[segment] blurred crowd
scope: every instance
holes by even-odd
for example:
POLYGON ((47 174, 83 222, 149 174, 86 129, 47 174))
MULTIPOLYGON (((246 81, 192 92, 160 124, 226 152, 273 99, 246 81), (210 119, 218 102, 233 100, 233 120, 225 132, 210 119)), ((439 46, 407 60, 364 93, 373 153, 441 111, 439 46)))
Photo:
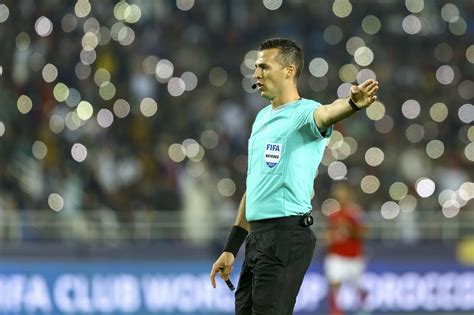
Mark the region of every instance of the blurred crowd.
MULTIPOLYGON (((105 40, 107 33, 117 21, 116 1, 1 0, 0 49, 0 218, 3 222, 3 233, 15 237, 22 233, 11 227, 22 220, 24 210, 58 211, 58 215, 78 223, 82 214, 104 210, 103 222, 131 222, 138 210, 159 218, 160 211, 179 211, 190 237, 212 237, 213 225, 233 217, 245 188, 247 141, 255 115, 267 102, 249 88, 251 70, 242 70, 246 53, 256 49, 261 41, 270 37, 290 37, 304 46, 306 65, 299 83, 300 95, 326 104, 339 97, 342 82, 339 69, 344 65, 353 63, 358 69, 371 69, 380 83, 379 100, 384 105, 386 118, 375 122, 362 112, 334 127, 343 135, 356 139, 357 149, 343 160, 348 172, 342 177, 351 183, 363 208, 380 216, 380 207, 390 199, 389 188, 395 181, 406 184, 409 194, 417 198, 416 211, 442 211, 438 195, 444 190, 456 191, 464 183, 472 181, 472 163, 474 75, 474 1, 450 1, 459 11, 447 13, 465 22, 460 26, 442 18, 443 1, 319 1, 287 0, 275 11, 265 6, 279 1, 236 1, 202 0, 191 1, 153 0, 128 1, 141 9, 139 20, 129 23, 121 21, 133 31, 133 41, 126 43, 113 39, 105 40), (94 115, 76 128, 52 128, 52 116, 65 118, 77 105, 78 101, 58 101, 53 88, 60 81, 93 106, 94 115), (175 96, 170 91, 169 78, 160 78, 146 67, 156 67, 159 60, 170 60, 174 78, 188 71, 197 77, 197 86, 175 96), (361 38, 374 54, 374 61, 365 67, 356 64, 347 47, 348 40, 355 37, 361 38), (93 60, 82 57, 85 28, 98 32, 97 23, 101 28, 101 39, 94 49, 93 60), (106 69, 116 90, 112 98, 101 96, 95 75, 99 69, 106 69), (171 145, 180 143, 186 156, 184 143, 198 143, 202 158, 175 158, 171 145), (416 180, 423 177, 431 178, 436 184, 435 193, 422 199, 416 189, 416 180), (308 68, 313 58, 323 58, 330 68, 324 76, 314 77, 308 68), (384 152, 383 163, 374 167, 366 162, 366 151, 374 146, 384 152), (361 23, 367 15, 377 16, 382 26, 373 35, 363 30, 361 23), (402 25, 408 15, 418 16, 423 28, 415 34, 408 34, 402 25), (421 109, 420 114, 408 119, 402 112, 402 105, 408 100, 417 100, 421 109), (381 183, 374 193, 364 192, 360 185, 362 178, 373 174, 381 183), (444 103, 448 110, 447 118, 434 122, 429 112, 434 103, 444 103), (426 153, 427 142, 437 139, 443 143, 444 151, 439 157, 431 158, 426 153), (110 126, 102 127, 96 118, 100 108, 116 113, 110 126), (140 105, 144 98, 154 99, 158 107, 155 114, 145 116, 140 105), (40 36, 38 21, 43 16, 50 20, 53 28, 50 34, 40 36), (72 149, 78 142, 87 149, 87 156, 83 161, 73 158, 72 149), (130 113, 118 117, 114 106, 119 98, 130 105, 130 113), (57 67, 57 77, 51 82, 46 82, 43 69, 48 63, 57 67), (335 14, 335 3, 351 3, 350 14, 342 17, 335 14), (19 111, 19 99, 23 94, 31 99, 32 107, 26 114, 19 111), (448 64, 454 76, 445 80, 437 69, 448 64), (422 10, 414 13, 407 10, 408 3, 422 4, 422 10), (417 140, 406 135, 413 130, 422 136, 417 140), (462 115, 459 109, 463 104, 472 104, 462 115), (45 154, 35 153, 39 143, 45 154)), ((329 196, 333 178, 327 174, 331 158, 327 156, 315 181, 314 209, 318 211, 329 196)), ((462 206, 460 212, 472 210, 472 201, 462 206)))

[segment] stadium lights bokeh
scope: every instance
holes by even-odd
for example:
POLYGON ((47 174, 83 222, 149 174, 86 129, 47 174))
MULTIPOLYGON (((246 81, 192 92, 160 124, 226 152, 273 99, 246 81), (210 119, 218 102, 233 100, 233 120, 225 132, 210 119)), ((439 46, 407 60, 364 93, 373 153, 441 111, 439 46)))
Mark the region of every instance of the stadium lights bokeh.
MULTIPOLYGON (((450 218, 457 215, 462 207, 474 198, 474 183, 467 180, 449 189, 440 189, 424 163, 434 163, 445 158, 448 147, 443 128, 448 116, 457 116, 460 132, 451 140, 463 147, 464 158, 469 162, 474 162, 474 105, 474 83, 471 75, 464 75, 458 64, 466 63, 474 64, 474 44, 465 47, 460 62, 450 40, 439 42, 430 53, 437 65, 430 77, 426 77, 415 67, 402 67, 392 74, 377 63, 387 59, 387 52, 379 50, 372 38, 384 29, 400 35, 423 37, 446 33, 455 38, 464 36, 467 31, 466 19, 456 4, 446 3, 436 12, 428 11, 435 7, 422 0, 405 0, 405 16, 393 14, 389 20, 383 20, 374 13, 367 14, 360 22, 361 33, 356 36, 347 28, 340 27, 336 22, 352 17, 355 3, 348 0, 335 0, 332 4, 333 24, 325 26, 321 37, 327 45, 338 47, 346 54, 341 57, 346 63, 335 65, 325 53, 317 53, 308 56, 305 84, 314 93, 325 91, 336 77, 338 82, 335 92, 339 98, 346 96, 351 85, 371 78, 386 82, 393 80, 402 85, 415 81, 455 94, 462 102, 443 99, 432 101, 407 97, 398 105, 383 97, 364 112, 374 130, 387 142, 393 133, 406 140, 398 140, 408 149, 397 153, 380 145, 367 147, 361 138, 335 129, 322 162, 329 177, 333 180, 343 179, 355 172, 362 193, 368 195, 381 191, 380 212, 385 219, 394 219, 402 212, 413 211, 422 198, 436 198, 445 217, 450 218), (380 169, 394 165, 393 159, 399 160, 400 172, 387 180, 380 177, 380 169), (357 163, 366 163, 367 173, 361 173, 357 163), (398 116, 402 117, 404 123, 395 125, 398 116), (356 163, 351 159, 356 155, 362 155, 356 163)), ((99 52, 100 48, 116 43, 124 47, 133 45, 140 33, 137 29, 147 13, 138 3, 118 2, 110 13, 114 20, 103 21, 94 15, 94 2, 77 0, 73 12, 65 14, 59 22, 46 14, 36 18, 33 32, 22 31, 16 34, 16 50, 26 61, 27 70, 12 74, 13 83, 21 86, 27 79, 24 73, 36 72, 52 91, 54 102, 48 116, 50 137, 58 137, 67 132, 85 133, 96 128, 109 129, 118 121, 132 115, 141 115, 147 119, 154 119, 161 114, 162 100, 148 96, 137 99, 123 95, 114 79, 116 72, 108 56, 99 52), (34 46, 41 45, 41 41, 59 32, 69 34, 81 32, 80 47, 68 50, 78 57, 73 72, 79 81, 94 81, 95 101, 78 86, 69 86, 60 78, 64 68, 34 46)), ((218 64, 208 67, 205 74, 194 72, 172 59, 153 54, 143 55, 136 70, 144 76, 142 84, 156 84, 173 98, 178 98, 209 84, 217 89, 233 84, 249 95, 256 92, 251 88, 256 52, 249 49, 243 56, 240 66, 241 86, 235 85, 227 68, 218 64)), ((205 162, 208 155, 220 145, 222 133, 210 124, 196 139, 184 138, 180 141, 167 143, 167 159, 182 166, 189 176, 200 177, 208 167, 205 162)), ((221 196, 230 197, 236 193, 239 183, 229 175, 216 173, 215 189, 221 196)), ((77 136, 69 148, 71 158, 78 163, 87 162, 91 144, 77 136)), ((45 160, 50 152, 51 142, 40 137, 31 141, 31 156, 38 160, 45 160)), ((16 108, 23 115, 30 115, 35 107, 32 96, 25 92, 17 98, 16 108)), ((46 200, 51 210, 60 211, 64 205, 63 196, 53 191, 46 200)), ((321 210, 326 215, 339 208, 336 200, 328 198, 321 201, 321 210)), ((176 0, 176 8, 184 12, 191 12, 197 4, 192 0, 176 0)), ((277 11, 283 6, 283 0, 263 0, 262 4, 268 11, 277 11)), ((0 4, 0 24, 12 18, 8 4, 0 4)), ((245 174, 245 156, 239 155, 232 164, 245 174)), ((0 138, 11 132, 5 122, 0 121, 0 138)), ((0 68, 3 74, 4 64, 0 68)))

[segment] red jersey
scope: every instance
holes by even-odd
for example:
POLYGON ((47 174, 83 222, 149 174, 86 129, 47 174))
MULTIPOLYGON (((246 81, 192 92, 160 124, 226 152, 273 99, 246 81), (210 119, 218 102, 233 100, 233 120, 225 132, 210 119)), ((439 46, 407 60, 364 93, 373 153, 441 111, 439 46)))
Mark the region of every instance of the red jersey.
POLYGON ((365 225, 363 224, 361 214, 357 211, 358 209, 354 207, 347 207, 332 213, 328 217, 329 240, 328 253, 331 253, 347 257, 356 257, 364 255, 363 244, 363 236, 365 229, 365 225))

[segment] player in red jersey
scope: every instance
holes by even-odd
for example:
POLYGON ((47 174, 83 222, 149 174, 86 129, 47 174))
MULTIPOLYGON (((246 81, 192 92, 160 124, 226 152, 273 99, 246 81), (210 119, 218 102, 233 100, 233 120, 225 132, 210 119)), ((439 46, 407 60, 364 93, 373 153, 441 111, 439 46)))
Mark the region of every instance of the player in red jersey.
POLYGON ((328 244, 327 251, 324 263, 325 273, 330 285, 329 296, 329 305, 330 315, 341 315, 344 313, 337 304, 337 296, 342 283, 347 282, 352 282, 357 288, 361 305, 365 299, 366 291, 359 286, 358 281, 364 270, 366 263, 363 244, 364 236, 366 232, 366 227, 363 223, 362 218, 362 211, 359 205, 354 200, 352 191, 348 184, 344 183, 337 183, 332 190, 333 195, 340 205, 340 210, 332 213, 328 217, 327 240, 328 244))

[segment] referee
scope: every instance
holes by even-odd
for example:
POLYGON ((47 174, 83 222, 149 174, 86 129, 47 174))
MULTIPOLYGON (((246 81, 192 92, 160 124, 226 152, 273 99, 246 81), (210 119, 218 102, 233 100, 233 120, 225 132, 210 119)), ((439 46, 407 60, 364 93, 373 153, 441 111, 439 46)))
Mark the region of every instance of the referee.
POLYGON ((273 315, 292 314, 299 289, 312 258, 316 240, 315 235, 309 227, 312 223, 311 210, 311 198, 314 180, 332 129, 333 124, 372 104, 377 99, 378 82, 369 79, 360 85, 351 87, 350 97, 339 99, 326 106, 312 100, 300 98, 296 82, 304 66, 304 60, 301 48, 293 40, 277 38, 263 41, 259 49, 254 76, 260 95, 272 103, 259 111, 253 124, 248 146, 248 167, 246 192, 241 200, 235 224, 232 228, 223 252, 213 265, 210 275, 212 286, 216 288, 215 273, 227 281, 232 270, 235 257, 242 244, 246 240, 245 256, 235 297, 235 314, 240 315, 263 314, 273 315))

